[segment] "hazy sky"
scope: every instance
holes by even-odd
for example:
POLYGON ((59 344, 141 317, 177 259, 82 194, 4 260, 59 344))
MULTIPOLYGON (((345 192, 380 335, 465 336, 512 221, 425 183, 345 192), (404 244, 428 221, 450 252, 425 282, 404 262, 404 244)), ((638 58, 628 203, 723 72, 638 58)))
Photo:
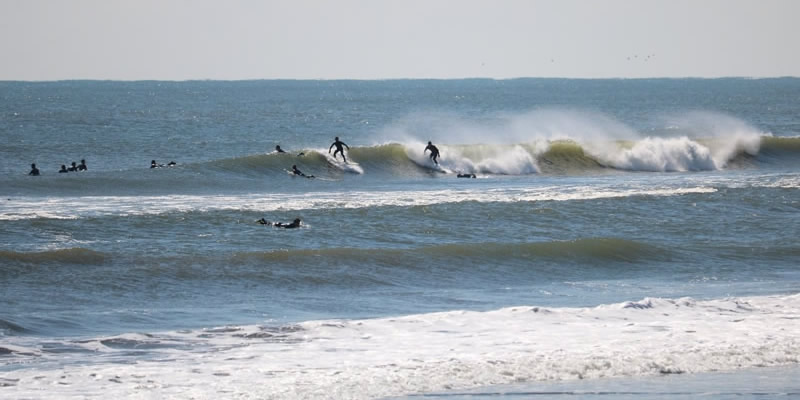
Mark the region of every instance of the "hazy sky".
POLYGON ((751 77, 800 76, 800 0, 361 0, 218 0, 0 0, 0 80, 121 79, 312 79, 458 78, 467 77, 706 77, 737 76, 751 77))

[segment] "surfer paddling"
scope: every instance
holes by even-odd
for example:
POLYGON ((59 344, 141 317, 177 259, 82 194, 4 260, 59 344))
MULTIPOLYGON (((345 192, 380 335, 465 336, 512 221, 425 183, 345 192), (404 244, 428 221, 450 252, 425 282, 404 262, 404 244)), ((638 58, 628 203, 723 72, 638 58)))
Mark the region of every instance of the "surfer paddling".
POLYGON ((349 150, 349 146, 343 142, 339 140, 339 137, 337 136, 334 141, 329 148, 329 155, 331 151, 331 150, 335 145, 336 149, 336 150, 333 154, 334 159, 336 159, 336 155, 341 152, 341 154, 345 163, 347 163, 347 162, 344 151, 343 146, 348 148, 347 149, 349 150))
POLYGON ((428 151, 430 150, 431 151, 430 158, 437 166, 438 164, 437 158, 440 156, 438 148, 429 141, 423 152, 424 154, 428 151))
POLYGON ((292 165, 292 169, 290 172, 294 174, 296 176, 300 176, 308 178, 314 178, 314 176, 312 175, 307 175, 298 169, 296 165, 292 165))
POLYGON ((299 228, 301 225, 301 218, 295 218, 291 223, 287 223, 279 222, 273 223, 262 218, 256 222, 260 223, 259 224, 267 226, 271 226, 289 229, 295 228, 299 228))

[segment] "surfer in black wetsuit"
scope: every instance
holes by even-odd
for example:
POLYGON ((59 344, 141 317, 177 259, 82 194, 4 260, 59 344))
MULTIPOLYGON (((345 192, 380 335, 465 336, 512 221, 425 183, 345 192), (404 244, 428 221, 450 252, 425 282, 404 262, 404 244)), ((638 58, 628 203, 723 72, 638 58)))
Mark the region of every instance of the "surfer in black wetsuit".
POLYGON ((77 167, 77 171, 87 171, 88 169, 85 159, 82 159, 80 164, 77 167))
POLYGON ((284 153, 286 152, 282 149, 281 149, 280 145, 276 145, 275 150, 275 152, 280 153, 284 153))
POLYGON ((152 160, 151 163, 150 168, 160 168, 165 166, 163 164, 159 164, 155 161, 157 160, 152 160))
POLYGON ((61 169, 57 172, 62 173, 67 173, 69 172, 64 164, 62 164, 61 167, 61 169))
POLYGON ((439 152, 438 148, 429 141, 423 153, 425 153, 429 150, 431 151, 430 158, 437 166, 438 164, 437 158, 439 157, 439 152))
POLYGON ((308 178, 314 178, 314 176, 312 175, 306 175, 295 166, 297 165, 292 165, 292 169, 290 172, 297 176, 300 176, 308 178))
POLYGON ((476 176, 475 174, 467 173, 460 173, 456 175, 458 176, 456 177, 461 178, 476 178, 476 176))
POLYGON ((40 174, 40 172, 35 163, 32 163, 31 166, 31 170, 28 175, 33 176, 39 176, 40 174))
POLYGON ((329 155, 331 150, 335 145, 336 149, 336 150, 333 154, 334 160, 336 157, 337 153, 341 152, 344 162, 347 163, 347 162, 344 151, 343 146, 348 148, 347 149, 349 150, 349 146, 343 142, 339 140, 338 135, 335 139, 334 143, 329 147, 329 155))
POLYGON ((72 162, 70 167, 68 169, 69 172, 77 172, 78 170, 78 168, 76 162, 72 162))
POLYGON ((301 224, 301 219, 299 218, 295 218, 291 223, 287 224, 280 222, 274 224, 275 227, 287 228, 288 229, 295 228, 299 228, 301 224))
POLYGON ((260 223, 259 224, 267 226, 271 226, 290 229, 295 228, 299 228, 301 224, 301 218, 295 218, 292 223, 287 223, 279 222, 273 223, 262 218, 256 222, 260 223))

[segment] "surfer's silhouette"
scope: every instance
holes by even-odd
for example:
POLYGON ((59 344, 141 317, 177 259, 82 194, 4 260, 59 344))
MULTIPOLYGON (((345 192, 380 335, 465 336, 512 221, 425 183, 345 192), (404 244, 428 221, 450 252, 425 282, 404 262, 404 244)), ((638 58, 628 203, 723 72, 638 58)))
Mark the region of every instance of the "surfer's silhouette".
POLYGON ((329 148, 329 155, 331 151, 331 150, 335 145, 336 149, 336 150, 333 154, 334 159, 336 159, 336 155, 341 152, 344 162, 347 163, 347 162, 344 151, 343 146, 348 148, 347 149, 349 150, 349 146, 343 142, 339 140, 339 137, 337 136, 334 141, 329 148))
POLYGON ((290 172, 297 176, 300 176, 308 178, 314 178, 314 176, 312 175, 307 175, 298 169, 296 165, 292 165, 292 169, 290 172))
POLYGON ((40 172, 35 163, 32 163, 31 166, 31 170, 28 175, 33 176, 39 176, 40 174, 40 172))
POLYGON ((430 158, 437 166, 438 164, 437 158, 440 156, 438 148, 429 141, 423 153, 425 153, 429 150, 431 151, 430 158))
POLYGON ((275 150, 278 153, 284 153, 286 152, 282 149, 281 149, 280 145, 276 145, 275 150))
POLYGON ((273 223, 262 218, 256 222, 262 225, 271 226, 290 229, 295 228, 299 228, 301 225, 301 218, 295 218, 291 223, 287 223, 279 222, 273 223))

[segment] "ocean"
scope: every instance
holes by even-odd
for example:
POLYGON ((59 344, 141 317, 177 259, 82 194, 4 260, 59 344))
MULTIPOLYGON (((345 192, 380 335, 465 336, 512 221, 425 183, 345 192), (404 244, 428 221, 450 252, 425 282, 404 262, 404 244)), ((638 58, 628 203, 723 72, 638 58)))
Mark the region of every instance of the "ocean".
POLYGON ((598 397, 633 398, 800 396, 800 112, 800 78, 730 79, 572 79, 325 81, 106 81, 0 82, 0 399, 61 398, 309 399, 598 397), (329 150, 336 136, 346 143, 347 164, 329 150), (58 173, 60 166, 86 160, 87 171, 58 173), (260 219, 273 222, 303 221, 296 229, 259 224, 260 219), (424 149, 430 140, 440 151, 437 165, 424 149), (293 165, 313 179, 289 174, 293 165), (41 175, 28 176, 34 162, 41 175))

